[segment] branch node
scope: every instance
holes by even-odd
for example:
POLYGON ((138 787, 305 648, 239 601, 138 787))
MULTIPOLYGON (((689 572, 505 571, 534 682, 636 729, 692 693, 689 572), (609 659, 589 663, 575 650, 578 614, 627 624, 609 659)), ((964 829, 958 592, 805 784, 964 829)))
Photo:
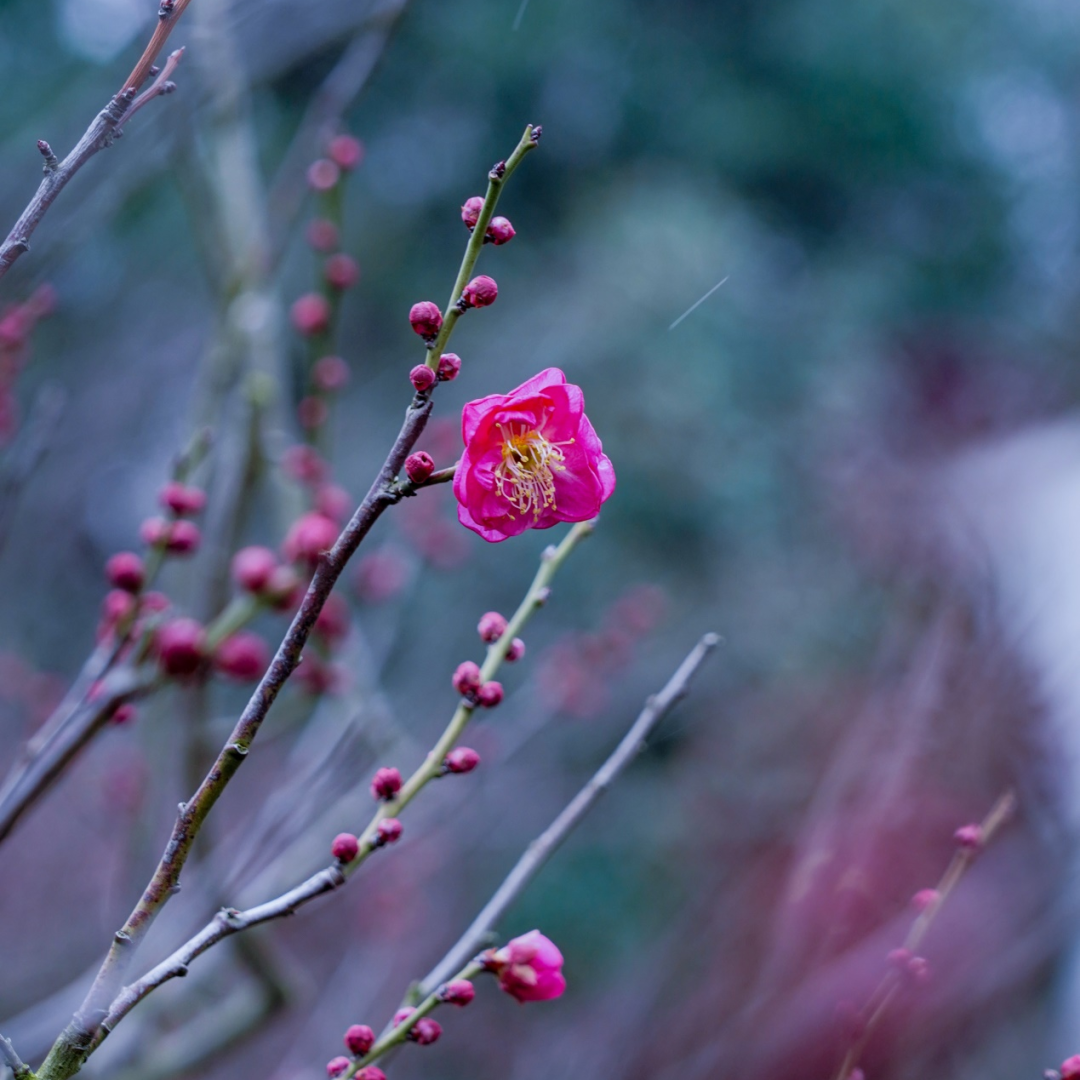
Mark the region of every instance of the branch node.
POLYGON ((131 937, 129 933, 122 929, 115 932, 114 939, 118 945, 126 945, 130 943, 131 937))
POLYGON ((537 145, 541 138, 543 133, 543 126, 538 124, 534 126, 533 125, 530 136, 530 141, 533 146, 537 145))
POLYGON ((43 171, 46 173, 54 172, 59 166, 59 161, 48 142, 44 140, 38 140, 37 147, 44 159, 44 164, 43 171))

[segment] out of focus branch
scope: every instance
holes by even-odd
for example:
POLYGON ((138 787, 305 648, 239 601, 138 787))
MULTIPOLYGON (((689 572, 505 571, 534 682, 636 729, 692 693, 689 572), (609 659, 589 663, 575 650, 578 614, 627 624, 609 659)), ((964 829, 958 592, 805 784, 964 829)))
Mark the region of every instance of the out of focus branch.
POLYGON ((505 913, 598 800, 643 748, 649 736, 658 724, 689 691, 690 682, 703 662, 719 643, 719 638, 714 632, 703 636, 660 692, 650 698, 632 726, 617 747, 590 780, 538 838, 534 840, 493 896, 459 940, 420 984, 415 992, 418 997, 426 997, 434 992, 488 944, 488 937, 505 913))
POLYGON ((22 1080, 27 1077, 32 1077, 32 1070, 21 1059, 8 1039, 0 1034, 0 1061, 10 1069, 13 1074, 15 1080, 22 1080))
MULTIPOLYGON (((190 0, 161 0, 157 26, 139 61, 119 91, 96 117, 70 153, 61 162, 46 141, 39 141, 38 146, 43 157, 45 175, 32 199, 0 247, 0 278, 4 275, 21 255, 29 250, 31 237, 52 204, 67 184, 93 156, 112 145, 120 134, 123 124, 138 107, 164 92, 165 79, 138 99, 138 91, 154 71, 154 63, 190 0)), ((170 59, 173 69, 180 58, 176 52, 170 59)))

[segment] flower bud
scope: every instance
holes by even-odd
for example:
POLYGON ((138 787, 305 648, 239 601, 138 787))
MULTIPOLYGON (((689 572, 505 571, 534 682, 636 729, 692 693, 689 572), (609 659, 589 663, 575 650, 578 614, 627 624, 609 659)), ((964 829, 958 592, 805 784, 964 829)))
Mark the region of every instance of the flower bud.
POLYGON ((389 801, 400 791, 402 784, 401 774, 397 768, 391 767, 384 767, 377 770, 371 784, 371 791, 374 799, 389 801))
POLYGON ((326 219, 315 219, 307 226, 306 237, 308 243, 314 250, 326 253, 334 251, 339 246, 339 231, 334 223, 326 219))
MULTIPOLYGON (((334 838, 331 847, 331 854, 337 860, 343 863, 348 863, 355 859, 359 851, 359 842, 355 835, 347 833, 341 833, 334 838)), ((348 1036, 354 1029, 350 1028, 346 1035, 346 1043, 348 1046, 348 1036)), ((366 1053, 366 1048, 365 1050, 353 1052, 366 1053)))
POLYGON ((405 471, 410 481, 414 484, 421 484, 431 476, 435 469, 435 464, 430 455, 423 451, 419 451, 409 455, 405 462, 405 471))
POLYGON ((106 564, 106 574, 110 584, 119 589, 131 592, 138 592, 142 587, 145 578, 143 561, 138 555, 130 552, 119 552, 110 557, 106 564))
POLYGON ((1080 1080, 1080 1055, 1075 1055, 1064 1061, 1060 1067, 1061 1080, 1080 1080))
POLYGON ((496 681, 491 681, 481 686, 477 693, 477 702, 481 707, 492 708, 497 706, 503 701, 504 695, 504 690, 502 684, 496 681))
POLYGON ((338 527, 334 521, 322 514, 310 512, 301 516, 289 529, 283 542, 283 550, 286 560, 291 563, 301 561, 314 565, 322 553, 331 549, 338 536, 338 527))
POLYGON ((271 659, 270 650, 263 638, 250 630, 239 630, 220 643, 215 650, 212 658, 215 667, 223 674, 238 681, 249 682, 257 680, 269 667, 271 659))
POLYGON ((462 293, 461 302, 465 307, 472 307, 479 308, 488 306, 494 303, 498 294, 498 286, 494 279, 485 275, 479 275, 467 284, 462 293))
POLYGON ((409 320, 415 332, 427 340, 434 338, 442 327, 443 317, 439 308, 434 302, 424 301, 413 305, 409 313, 409 320))
POLYGON ((238 551, 232 561, 231 568, 233 579, 243 589, 254 594, 259 594, 265 589, 271 576, 279 564, 276 554, 268 548, 260 546, 249 546, 238 551))
POLYGON ((350 135, 343 134, 331 139, 328 149, 328 155, 339 168, 346 171, 355 170, 361 163, 364 156, 364 147, 362 142, 350 135))
POLYGON ((980 824, 970 824, 957 829, 954 835, 954 840, 959 847, 973 852, 979 850, 983 844, 983 832, 980 824))
POLYGON ((165 544, 166 550, 173 554, 187 554, 195 552, 201 543, 201 532, 198 526, 187 520, 179 520, 168 526, 168 534, 165 544))
POLYGON ((397 842, 400 838, 403 832, 403 827, 400 821, 395 818, 388 818, 380 821, 377 827, 377 833, 379 842, 384 845, 397 842))
POLYGON ((506 217, 492 217, 487 230, 487 236, 494 245, 503 245, 515 236, 516 232, 511 223, 506 217))
POLYGON ((373 1030, 366 1025, 357 1024, 349 1027, 345 1033, 344 1040, 347 1049, 355 1056, 363 1056, 371 1049, 376 1040, 373 1030))
POLYGON ((422 364, 414 367, 410 373, 410 380, 417 392, 423 393, 430 389, 436 383, 436 375, 434 371, 426 365, 422 364))
POLYGON ((482 641, 489 644, 494 643, 500 639, 507 629, 507 620, 500 613, 492 611, 484 614, 478 624, 478 632, 482 641))
POLYGON ((184 617, 169 621, 157 632, 156 645, 162 668, 168 675, 176 677, 190 675, 197 671, 203 662, 206 639, 202 625, 194 619, 184 617))
POLYGON ((514 637, 507 651, 505 658, 507 662, 517 662, 525 655, 526 647, 522 639, 514 637))
POLYGON ((408 1038, 421 1046, 433 1044, 441 1035, 442 1031, 441 1024, 429 1017, 422 1017, 412 1028, 408 1038))
POLYGON ((112 626, 133 614, 135 610, 135 602, 131 594, 127 590, 115 589, 109 591, 104 598, 102 606, 102 617, 107 625, 112 626))
POLYGON ((170 523, 159 517, 145 519, 140 526, 140 538, 149 546, 155 546, 164 545, 171 531, 170 523))
POLYGON ((474 229, 477 223, 484 204, 484 198, 480 196, 474 196, 465 201, 461 209, 461 218, 471 232, 474 229))
POLYGON ((478 766, 481 760, 480 755, 473 749, 466 747, 457 747, 448 754, 443 762, 448 773, 463 774, 471 772, 478 766))
POLYGON ((355 286, 360 277, 360 268, 356 260, 348 254, 338 253, 330 257, 325 264, 324 275, 326 282, 333 288, 339 291, 345 291, 355 286))
POLYGON ((303 587, 298 575, 292 567, 279 565, 271 574, 264 589, 264 594, 276 611, 285 611, 296 608, 302 599, 303 587))
POLYGON ((386 1075, 378 1066, 370 1065, 359 1070, 354 1076, 354 1080, 387 1080, 386 1075))
POLYGON ((917 911, 922 912, 937 904, 940 899, 940 893, 935 889, 924 889, 917 892, 912 898, 911 904, 917 911))
POLYGON ((536 929, 511 941, 506 946, 489 954, 488 967, 499 976, 500 987, 520 1002, 550 1000, 559 997, 565 991, 566 981, 562 974, 563 956, 555 944, 536 929))
POLYGON ((319 359, 314 366, 312 373, 312 380, 315 387, 322 392, 335 392, 341 390, 349 382, 350 370, 346 362, 340 356, 326 356, 319 359))
POLYGON ((317 160, 310 165, 307 172, 307 181, 312 190, 322 193, 331 190, 338 182, 340 178, 340 169, 334 161, 325 158, 317 160))
POLYGON ((403 1007, 395 1012, 392 1022, 392 1026, 396 1027, 413 1015, 417 1010, 412 1007, 403 1007))
POLYGON ((453 353, 446 353, 441 356, 438 366, 437 373, 439 381, 451 381, 455 379, 460 371, 462 361, 458 355, 453 353))
POLYGON ((459 665, 452 678, 452 686, 463 695, 475 694, 480 688, 481 682, 481 673, 479 668, 473 661, 466 661, 459 665))
POLYGON ((463 1007, 472 1002, 475 996, 475 988, 470 980, 462 979, 456 979, 446 984, 439 992, 439 997, 443 1002, 463 1007))
POLYGON ((333 1080, 347 1072, 351 1064, 350 1060, 346 1057, 342 1056, 338 1056, 329 1061, 326 1066, 326 1070, 327 1076, 333 1080))
POLYGON ((173 481, 165 485, 160 494, 159 499, 161 505, 171 510, 178 516, 193 515, 202 511, 206 503, 206 494, 198 488, 188 486, 177 481, 173 481))
POLYGON ((297 414, 299 423, 305 430, 312 431, 322 426, 329 417, 329 408, 325 401, 316 396, 307 396, 298 403, 297 414))
POLYGON ((315 336, 323 333, 328 329, 331 313, 330 305, 324 297, 315 293, 308 293, 296 300, 292 306, 290 314, 294 328, 303 336, 315 336))

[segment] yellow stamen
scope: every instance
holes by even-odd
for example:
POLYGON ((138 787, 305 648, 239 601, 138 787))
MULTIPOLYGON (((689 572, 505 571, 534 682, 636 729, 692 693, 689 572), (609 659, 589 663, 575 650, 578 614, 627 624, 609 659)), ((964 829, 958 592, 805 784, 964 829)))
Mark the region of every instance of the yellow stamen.
POLYGON ((532 514, 536 520, 545 508, 556 509, 554 477, 555 471, 563 471, 564 455, 560 447, 574 442, 552 443, 538 430, 530 430, 523 424, 517 431, 514 424, 498 424, 499 430, 503 437, 502 461, 495 471, 496 492, 522 514, 532 514))

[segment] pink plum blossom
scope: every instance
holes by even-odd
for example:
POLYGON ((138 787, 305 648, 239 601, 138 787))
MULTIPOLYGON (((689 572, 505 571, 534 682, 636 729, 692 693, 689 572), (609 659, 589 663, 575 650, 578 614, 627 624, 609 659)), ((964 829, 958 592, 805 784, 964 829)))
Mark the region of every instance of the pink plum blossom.
POLYGON ((566 987, 566 981, 562 973, 563 957, 558 947, 538 930, 532 930, 526 934, 511 940, 507 945, 491 954, 489 964, 498 974, 501 988, 521 1002, 549 1000, 561 996, 566 987))
POLYGON ((582 389, 567 382, 561 369, 548 368, 506 395, 496 394, 468 403, 463 410, 462 432, 465 449, 453 480, 460 522, 490 542, 498 542, 532 528, 548 528, 560 522, 581 522, 596 516, 602 503, 614 492, 616 481, 614 469, 585 413, 582 389))

